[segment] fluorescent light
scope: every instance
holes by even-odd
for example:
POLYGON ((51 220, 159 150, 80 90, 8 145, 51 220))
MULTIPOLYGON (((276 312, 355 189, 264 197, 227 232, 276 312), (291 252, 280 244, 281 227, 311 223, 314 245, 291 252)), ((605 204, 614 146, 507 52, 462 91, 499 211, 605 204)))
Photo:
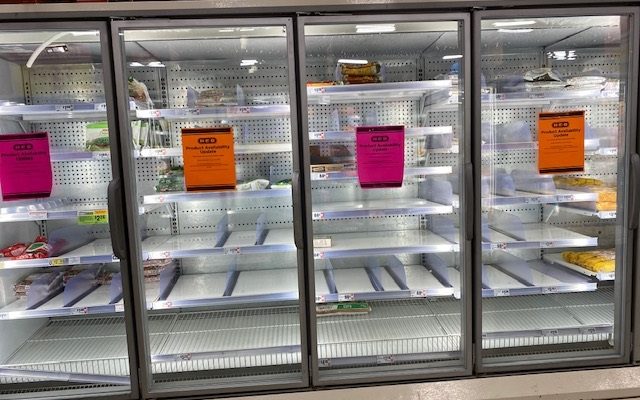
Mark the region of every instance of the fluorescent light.
POLYGON ((152 61, 147 64, 148 67, 165 67, 165 66, 162 62, 158 61, 152 61))
POLYGON ((367 64, 368 62, 368 60, 356 59, 340 59, 339 58, 338 63, 347 64, 367 64))
POLYGON ((248 28, 244 27, 246 28, 240 28, 239 31, 244 32, 254 31, 256 29, 254 28, 248 28))
POLYGON ((356 33, 375 33, 394 32, 396 29, 395 24, 369 24, 365 25, 356 25, 356 33))
POLYGON ((515 21, 509 21, 495 22, 494 21, 493 26, 498 27, 508 27, 521 26, 525 26, 532 25, 536 23, 536 21, 532 20, 517 20, 515 21))
POLYGON ((533 29, 498 29, 498 32, 505 33, 529 33, 533 31, 533 29))
POLYGON ((576 58, 576 51, 574 50, 570 50, 568 51, 553 51, 547 52, 547 58, 549 59, 553 59, 561 61, 567 60, 568 61, 574 61, 576 58))
POLYGON ((233 28, 226 28, 222 29, 219 29, 219 32, 233 32, 236 30, 233 28))
POLYGON ((441 58, 444 60, 458 59, 463 58, 463 55, 459 55, 459 54, 457 55, 446 55, 441 58))
POLYGON ((128 65, 131 67, 141 67, 145 65, 139 62, 132 62, 128 65))

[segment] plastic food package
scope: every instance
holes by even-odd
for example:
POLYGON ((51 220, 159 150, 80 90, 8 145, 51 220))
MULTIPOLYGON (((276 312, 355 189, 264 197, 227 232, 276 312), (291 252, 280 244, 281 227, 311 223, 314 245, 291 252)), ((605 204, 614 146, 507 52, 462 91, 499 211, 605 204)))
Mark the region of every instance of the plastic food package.
POLYGON ((184 181, 184 172, 183 167, 169 167, 169 168, 162 170, 160 176, 158 183, 155 187, 156 192, 166 192, 183 191, 185 186, 184 181))
POLYGON ((580 208, 589 209, 595 211, 616 211, 617 199, 617 189, 613 186, 608 185, 602 180, 590 177, 555 176, 554 180, 556 187, 564 189, 597 193, 597 200, 594 202, 580 202, 572 203, 573 206, 580 208))
POLYGON ((360 64, 338 63, 336 70, 336 80, 346 84, 354 84, 377 83, 382 82, 383 71, 381 66, 377 61, 372 61, 365 64, 360 64))
POLYGON ((153 103, 150 97, 147 87, 144 83, 139 81, 132 77, 129 77, 128 84, 129 95, 135 102, 137 106, 144 108, 153 108, 153 103))
POLYGON ((39 285, 39 289, 44 293, 52 293, 62 287, 63 283, 63 278, 61 273, 57 272, 50 272, 46 273, 34 273, 23 278, 13 285, 14 294, 19 298, 26 297, 30 290, 37 284, 39 285))
POLYGON ((545 82, 552 81, 563 82, 561 75, 556 71, 550 68, 537 68, 526 72, 524 75, 524 80, 528 82, 538 82, 540 81, 545 82))
POLYGON ((224 92, 223 88, 217 88, 207 89, 200 91, 197 90, 192 87, 187 87, 187 107, 193 108, 198 107, 208 107, 219 106, 223 104, 224 92))
POLYGON ((37 259, 50 257, 51 247, 48 243, 47 238, 43 236, 37 236, 33 242, 29 244, 21 243, 17 243, 2 249, 0 249, 0 258, 7 258, 16 260, 27 259, 37 259))
POLYGON ((290 179, 284 179, 286 180, 281 180, 275 183, 271 184, 271 189, 290 189, 292 186, 292 180, 290 179))
POLYGON ((597 272, 611 272, 615 271, 615 249, 606 249, 604 250, 600 250, 580 252, 568 251, 562 253, 562 256, 565 261, 575 264, 592 271, 597 272))
POLYGON ((90 123, 86 125, 85 132, 86 149, 89 151, 109 151, 109 132, 108 123, 105 121, 100 121, 98 122, 90 123))
POLYGON ((270 183, 267 179, 254 179, 249 181, 245 182, 238 183, 236 186, 236 190, 241 191, 247 191, 262 190, 268 188, 270 183))

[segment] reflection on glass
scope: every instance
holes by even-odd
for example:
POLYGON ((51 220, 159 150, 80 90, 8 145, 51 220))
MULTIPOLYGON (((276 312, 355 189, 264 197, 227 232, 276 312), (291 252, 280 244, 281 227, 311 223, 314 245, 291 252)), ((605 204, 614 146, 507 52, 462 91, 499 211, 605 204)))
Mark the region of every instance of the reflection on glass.
POLYGON ((503 357, 527 354, 543 359, 562 359, 591 350, 615 350, 620 344, 619 318, 614 281, 622 278, 621 248, 625 239, 621 232, 624 171, 617 168, 624 154, 627 45, 626 19, 618 16, 486 20, 482 22, 482 223, 483 349, 486 363, 508 362, 517 359, 503 357))

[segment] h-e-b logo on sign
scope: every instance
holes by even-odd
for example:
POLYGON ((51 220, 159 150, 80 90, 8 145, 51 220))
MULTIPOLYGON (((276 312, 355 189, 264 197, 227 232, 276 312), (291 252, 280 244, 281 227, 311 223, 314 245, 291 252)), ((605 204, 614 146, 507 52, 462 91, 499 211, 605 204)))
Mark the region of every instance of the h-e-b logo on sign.
POLYGON ((17 144, 13 145, 13 150, 16 151, 28 151, 33 149, 33 145, 29 143, 24 143, 22 144, 17 144))
POLYGON ((215 144, 217 141, 218 140, 214 137, 209 137, 205 138, 199 138, 198 141, 199 144, 215 144))
POLYGON ((553 122, 552 125, 553 128, 565 128, 569 127, 569 122, 565 121, 562 121, 558 122, 553 122))

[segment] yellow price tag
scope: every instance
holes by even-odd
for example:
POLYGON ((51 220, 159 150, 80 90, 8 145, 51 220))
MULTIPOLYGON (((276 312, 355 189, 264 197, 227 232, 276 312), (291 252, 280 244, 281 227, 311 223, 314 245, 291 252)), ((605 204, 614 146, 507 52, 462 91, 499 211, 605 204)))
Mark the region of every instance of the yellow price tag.
POLYGON ((108 222, 108 210, 96 210, 94 211, 83 211, 78 213, 78 224, 82 225, 86 225, 107 224, 108 222))
POLYGON ((54 258, 49 260, 49 265, 52 266, 60 266, 64 265, 64 259, 62 258, 54 258))

